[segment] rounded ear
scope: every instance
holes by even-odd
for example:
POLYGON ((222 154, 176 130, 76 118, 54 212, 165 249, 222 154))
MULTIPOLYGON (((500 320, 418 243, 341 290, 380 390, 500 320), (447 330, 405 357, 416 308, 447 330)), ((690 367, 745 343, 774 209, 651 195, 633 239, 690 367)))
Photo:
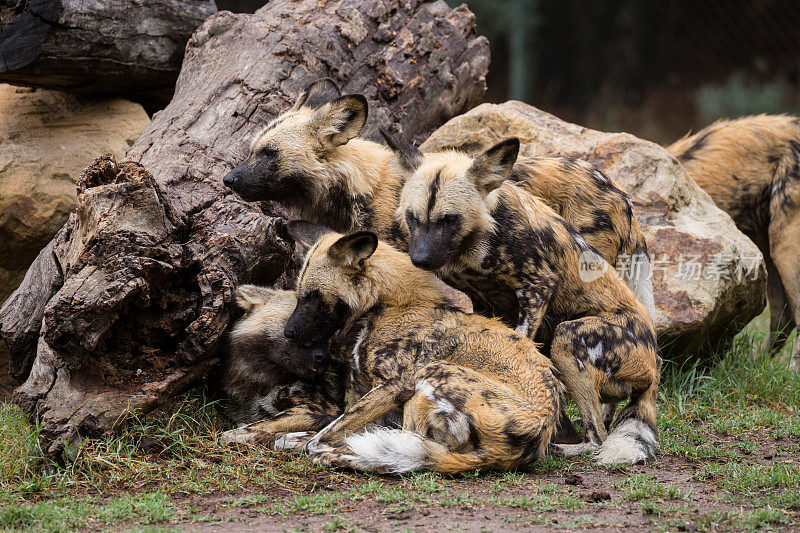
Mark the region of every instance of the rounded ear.
POLYGON ((337 98, 317 109, 312 118, 312 123, 317 127, 317 136, 320 144, 326 151, 346 143, 351 139, 359 135, 366 122, 368 114, 368 104, 366 98, 361 95, 346 95, 337 98))
POLYGON ((353 268, 359 270, 363 270, 365 260, 373 255, 378 245, 378 238, 375 233, 368 231, 358 231, 342 237, 331 246, 327 253, 334 261, 344 266, 353 268))
POLYGON ((247 312, 254 308, 255 306, 264 304, 270 300, 277 291, 274 289, 249 284, 240 286, 236 289, 235 296, 235 302, 237 307, 247 312))
POLYGON ((306 89, 299 94, 292 108, 294 112, 305 105, 315 110, 321 107, 325 104, 337 98, 341 95, 340 89, 332 79, 328 78, 323 78, 308 85, 306 89))
POLYGON ((334 231, 329 228, 324 226, 300 220, 296 220, 288 223, 286 228, 289 235, 296 243, 302 245, 307 251, 323 236, 334 231))
POLYGON ((509 138, 495 145, 476 157, 469 171, 475 181, 476 185, 487 193, 500 186, 510 175, 519 153, 520 145, 519 138, 509 138))
POLYGON ((395 154, 402 168, 408 172, 412 172, 418 168, 422 161, 423 155, 421 151, 415 146, 406 140, 404 136, 399 133, 390 131, 388 128, 380 127, 379 131, 389 147, 395 154))

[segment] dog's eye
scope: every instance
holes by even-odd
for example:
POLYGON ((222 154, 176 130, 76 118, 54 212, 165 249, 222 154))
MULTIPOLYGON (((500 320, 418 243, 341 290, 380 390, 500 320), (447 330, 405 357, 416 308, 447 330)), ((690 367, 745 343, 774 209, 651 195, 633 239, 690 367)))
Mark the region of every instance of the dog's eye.
POLYGON ((278 151, 273 147, 267 146, 260 149, 259 154, 260 156, 269 157, 274 157, 277 155, 278 151))
POLYGON ((417 218, 414 213, 410 210, 409 209, 406 213, 406 221, 409 226, 416 225, 418 221, 417 218))
POLYGON ((461 215, 456 213, 449 213, 441 216, 441 223, 448 225, 454 225, 458 223, 461 219, 461 215))

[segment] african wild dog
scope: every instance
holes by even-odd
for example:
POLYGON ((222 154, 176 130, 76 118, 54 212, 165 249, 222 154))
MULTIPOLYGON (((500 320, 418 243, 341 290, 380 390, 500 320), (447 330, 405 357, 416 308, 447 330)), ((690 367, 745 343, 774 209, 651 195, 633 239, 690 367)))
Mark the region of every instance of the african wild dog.
MULTIPOLYGON (((683 166, 696 183, 707 192, 718 206, 730 215, 740 230, 753 240, 762 252, 767 266, 768 299, 771 317, 771 332, 765 346, 766 350, 772 352, 782 346, 793 329, 800 324, 800 178, 800 117, 759 115, 732 120, 720 120, 693 135, 688 135, 666 148, 683 166)), ((791 366, 800 370, 800 335, 793 346, 791 366)))
MULTIPOLYGON (((407 235, 395 217, 407 161, 383 145, 357 137, 366 121, 368 109, 366 100, 360 95, 342 95, 335 83, 326 79, 311 84, 299 97, 292 108, 275 119, 253 139, 248 159, 224 177, 223 182, 246 200, 275 200, 290 209, 293 218, 325 225, 341 232, 370 229, 400 249, 407 250, 407 235)), ((611 265, 615 266, 621 254, 631 254, 630 268, 624 268, 626 280, 650 312, 654 311, 646 243, 636 220, 629 197, 598 169, 587 163, 564 157, 538 157, 523 161, 511 174, 511 178, 539 197, 581 232, 611 265)), ((397 139, 384 135, 402 156, 405 152, 397 139)))
POLYGON ((322 342, 333 332, 334 357, 348 365, 349 375, 346 412, 310 440, 305 447, 314 462, 378 472, 405 472, 426 469, 449 473, 478 469, 506 470, 525 466, 548 453, 561 408, 561 385, 549 360, 541 355, 534 344, 493 319, 462 312, 448 303, 434 275, 412 265, 407 255, 379 240, 375 233, 362 231, 345 236, 305 222, 294 222, 288 227, 295 240, 310 247, 297 281, 298 305, 286 325, 285 336, 322 342), (402 429, 369 426, 396 410, 402 411, 402 429))
POLYGON ((289 341, 284 335, 284 327, 297 302, 294 291, 284 291, 244 284, 236 290, 236 304, 246 314, 235 323, 229 335, 229 356, 223 375, 223 389, 230 399, 225 412, 237 425, 250 424, 249 429, 228 431, 223 437, 223 441, 243 441, 248 436, 321 429, 340 414, 343 406, 342 366, 330 364, 330 357, 326 347, 318 344, 289 341))
POLYGON ((660 366, 653 323, 644 306, 580 233, 544 203, 509 180, 520 147, 517 139, 508 139, 474 157, 456 151, 422 154, 407 159, 408 173, 397 211, 409 236, 409 254, 414 264, 437 273, 447 282, 486 304, 517 327, 517 332, 543 343, 580 411, 590 444, 577 449, 599 448, 599 461, 632 463, 652 460, 656 445, 656 403, 660 366), (632 400, 618 415, 611 437, 605 438, 618 401, 632 400), (580 267, 588 261, 597 265, 599 270, 582 272, 580 267), (601 402, 609 404, 605 417, 601 415, 601 402))

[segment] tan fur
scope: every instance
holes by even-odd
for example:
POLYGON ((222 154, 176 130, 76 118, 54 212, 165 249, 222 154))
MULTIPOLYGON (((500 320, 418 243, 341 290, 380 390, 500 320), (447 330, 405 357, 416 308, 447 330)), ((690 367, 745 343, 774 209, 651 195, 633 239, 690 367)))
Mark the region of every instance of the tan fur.
MULTIPOLYGON (((277 200, 291 210, 293 218, 324 225, 341 232, 370 228, 399 249, 407 249, 407 237, 402 228, 402 212, 397 219, 398 196, 406 174, 392 151, 383 145, 356 137, 334 147, 320 141, 326 130, 320 125, 329 123, 330 103, 314 110, 307 105, 306 93, 322 82, 317 82, 299 97, 294 107, 274 120, 253 139, 249 161, 256 161, 264 149, 276 154, 279 169, 274 176, 263 178, 281 184, 281 176, 293 176, 284 187, 298 189, 296 181, 301 180, 306 191, 302 195, 273 193, 273 197, 260 197, 259 200, 277 200)), ((565 157, 539 157, 522 160, 510 178, 540 198, 583 234, 613 267, 621 254, 640 254, 646 258, 646 243, 632 210, 629 197, 616 184, 588 163, 565 157)), ((649 284, 649 279, 632 280, 627 272, 623 274, 630 286, 649 284)), ((447 151, 430 157, 457 160, 458 153, 447 151)), ((654 312, 648 301, 648 312, 654 312)))
MULTIPOLYGON (((800 255, 800 119, 789 116, 758 115, 734 120, 721 120, 692 135, 688 135, 669 146, 668 151, 679 160, 694 181, 711 196, 715 203, 732 217, 738 228, 751 238, 763 253, 767 266, 768 298, 771 316, 771 333, 765 347, 769 352, 780 348, 794 327, 800 323, 800 270, 797 259, 800 255)), ((792 366, 800 368, 800 337, 792 349, 792 366)))
MULTIPOLYGON (((642 421, 656 432, 655 406, 659 380, 660 360, 656 353, 655 330, 647 311, 611 267, 593 280, 583 280, 579 268, 584 254, 593 254, 601 264, 603 260, 585 238, 541 200, 510 180, 493 180, 485 175, 497 170, 484 168, 478 159, 454 151, 440 154, 426 154, 420 165, 406 180, 398 211, 422 225, 449 215, 460 215, 460 224, 453 226, 453 253, 446 264, 437 271, 447 282, 485 304, 523 334, 551 345, 550 356, 562 375, 568 391, 578 404, 591 443, 598 446, 606 439, 606 426, 600 402, 618 402, 631 397, 631 404, 620 413, 617 424, 631 417, 642 421)), ((513 159, 506 158, 507 165, 513 165, 513 159)))
POLYGON ((466 314, 448 305, 434 275, 412 266, 407 256, 383 242, 363 262, 349 260, 330 251, 343 236, 335 233, 324 236, 310 250, 297 284, 299 295, 317 291, 332 305, 334 300, 346 301, 352 313, 337 339, 341 361, 350 364, 350 402, 343 416, 319 433, 306 447, 314 460, 326 464, 379 471, 397 471, 401 467, 366 465, 349 446, 348 435, 365 430, 368 426, 396 409, 403 411, 403 430, 418 439, 425 450, 425 459, 416 467, 451 473, 476 469, 514 469, 546 454, 555 431, 561 401, 559 385, 550 362, 538 352, 535 345, 492 319, 466 314))

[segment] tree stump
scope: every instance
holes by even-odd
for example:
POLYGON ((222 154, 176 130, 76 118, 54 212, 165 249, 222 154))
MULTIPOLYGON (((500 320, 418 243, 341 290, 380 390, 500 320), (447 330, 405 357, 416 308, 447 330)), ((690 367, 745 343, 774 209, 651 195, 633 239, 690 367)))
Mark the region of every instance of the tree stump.
POLYGON ((252 16, 221 12, 207 20, 190 39, 172 103, 157 115, 128 154, 129 161, 118 163, 109 156, 101 157, 83 172, 79 180, 78 208, 50 244, 38 256, 21 285, 0 310, 0 333, 10 349, 14 375, 26 380, 13 397, 30 416, 37 412, 44 422, 42 434, 50 453, 58 457, 82 436, 96 436, 115 428, 130 410, 146 411, 161 405, 192 384, 213 365, 230 318, 234 287, 241 282, 268 284, 278 279, 290 260, 292 248, 284 237, 282 219, 263 214, 257 206, 244 202, 222 186, 221 177, 246 156, 250 137, 266 122, 290 106, 296 96, 311 80, 331 76, 345 91, 363 93, 371 102, 367 133, 376 131, 378 124, 399 120, 409 136, 423 137, 451 117, 476 105, 484 94, 489 42, 475 34, 474 17, 464 6, 450 10, 444 2, 425 3, 418 0, 274 0, 252 16))
POLYGON ((89 2, 81 0, 0 0, 0 82, 89 94, 106 94, 123 96, 140 103, 150 111, 163 108, 170 100, 181 65, 186 42, 203 21, 218 10, 213 0, 149 0, 145 2, 129 0, 112 0, 89 2))

